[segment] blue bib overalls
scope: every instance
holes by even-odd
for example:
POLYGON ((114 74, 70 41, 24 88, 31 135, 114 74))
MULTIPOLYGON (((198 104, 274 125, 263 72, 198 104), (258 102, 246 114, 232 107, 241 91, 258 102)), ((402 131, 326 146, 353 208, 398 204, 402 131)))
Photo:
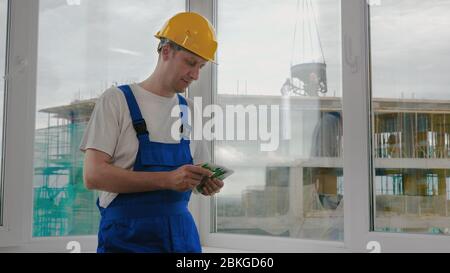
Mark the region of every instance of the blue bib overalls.
MULTIPOLYGON (((201 252, 201 248, 197 229, 192 216, 188 210, 188 203, 192 191, 180 192, 169 190, 158 190, 149 192, 126 194, 119 194, 106 209, 99 206, 101 217, 98 236, 98 245, 97 252, 201 252)), ((128 85, 119 87, 124 94, 128 105, 134 127, 137 133, 139 146, 133 170, 151 172, 165 172, 174 170, 184 165, 193 163, 189 145, 190 141, 182 138, 180 142, 175 144, 161 143, 151 141, 143 118, 138 105, 130 87, 128 85)), ((187 106, 186 100, 178 94, 179 105, 182 110, 180 114, 184 125, 187 118, 186 110, 187 106)))

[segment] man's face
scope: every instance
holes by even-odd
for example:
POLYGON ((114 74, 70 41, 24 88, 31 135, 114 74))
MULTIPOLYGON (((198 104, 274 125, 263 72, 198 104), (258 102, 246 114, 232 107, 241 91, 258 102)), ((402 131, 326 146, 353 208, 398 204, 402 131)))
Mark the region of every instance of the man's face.
POLYGON ((204 59, 194 54, 184 50, 177 51, 171 48, 167 56, 166 67, 165 71, 167 72, 166 78, 167 82, 175 92, 180 93, 185 92, 187 88, 193 81, 198 80, 200 71, 203 68, 207 61, 204 59))

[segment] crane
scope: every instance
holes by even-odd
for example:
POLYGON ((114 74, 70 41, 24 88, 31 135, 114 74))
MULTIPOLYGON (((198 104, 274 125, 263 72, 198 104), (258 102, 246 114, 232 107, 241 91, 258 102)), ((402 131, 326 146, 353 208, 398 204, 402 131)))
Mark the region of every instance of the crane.
POLYGON ((281 93, 285 96, 292 95, 310 96, 315 97, 325 94, 328 90, 327 86, 326 65, 320 35, 318 28, 317 20, 312 0, 297 0, 297 14, 294 32, 292 57, 291 59, 290 78, 287 78, 281 89, 281 93))

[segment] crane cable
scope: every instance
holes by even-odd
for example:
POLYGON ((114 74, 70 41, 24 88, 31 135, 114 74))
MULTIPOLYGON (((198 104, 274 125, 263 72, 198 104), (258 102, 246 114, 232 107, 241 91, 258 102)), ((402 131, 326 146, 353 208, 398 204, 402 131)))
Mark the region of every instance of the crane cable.
MULTIPOLYGON (((318 29, 318 25, 315 14, 315 10, 311 0, 302 0, 302 7, 303 11, 302 22, 303 27, 302 32, 302 41, 303 45, 302 47, 301 58, 306 59, 305 39, 306 27, 307 29, 305 15, 307 10, 311 10, 312 17, 319 43, 320 51, 323 61, 325 64, 325 59, 321 39, 320 34, 318 29)), ((294 29, 293 47, 291 58, 291 68, 293 65, 294 58, 295 52, 295 46, 297 35, 298 16, 296 17, 294 29)), ((312 39, 313 34, 311 32, 311 28, 308 28, 309 39, 312 51, 314 47, 312 39)), ((297 0, 296 14, 299 14, 300 4, 300 0, 297 0)))

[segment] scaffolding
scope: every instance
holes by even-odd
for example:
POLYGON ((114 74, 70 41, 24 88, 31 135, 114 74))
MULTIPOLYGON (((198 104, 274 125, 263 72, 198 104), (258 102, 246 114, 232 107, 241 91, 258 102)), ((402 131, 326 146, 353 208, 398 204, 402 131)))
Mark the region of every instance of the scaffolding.
MULTIPOLYGON (((447 160, 450 156, 450 101, 387 99, 374 99, 374 128, 373 137, 376 177, 375 191, 377 208, 386 215, 396 213, 396 215, 436 215, 447 218, 450 204, 450 171, 443 167, 428 169, 434 161, 447 160)), ((96 99, 76 102, 68 105, 45 109, 40 112, 48 114, 48 127, 36 131, 35 148, 34 203, 34 236, 60 236, 93 234, 97 232, 99 216, 96 206, 97 193, 85 189, 82 176, 82 163, 85 156, 77 149, 95 104, 96 99)), ((332 123, 337 129, 323 131, 310 131, 322 140, 315 145, 324 146, 323 141, 333 141, 333 145, 329 145, 330 151, 315 156, 337 158, 342 157, 341 98, 328 97, 314 98, 297 96, 290 98, 292 114, 308 111, 318 111, 321 117, 332 117, 332 123), (336 137, 324 138, 335 133, 336 137)), ((250 190, 244 193, 244 206, 231 202, 220 209, 229 210, 232 217, 243 217, 241 214, 278 218, 287 215, 288 186, 283 185, 269 185, 262 189, 250 190), (269 206, 258 205, 260 200, 267 200, 269 206)), ((316 186, 318 197, 311 199, 313 210, 336 211, 342 206, 342 168, 337 166, 327 168, 311 166, 311 184, 303 182, 305 192, 309 194, 307 189, 316 186)), ((239 96, 221 95, 220 102, 232 104, 238 100, 244 105, 260 103, 272 105, 281 104, 282 96, 239 96)), ((390 225, 379 221, 377 228, 390 225)), ((330 127, 330 122, 321 122, 322 126, 330 127)), ((299 146, 310 146, 307 141, 299 146)), ((275 181, 284 180, 279 177, 275 181)))
POLYGON ((375 113, 375 130, 374 139, 376 151, 375 153, 377 158, 412 158, 435 159, 448 159, 450 155, 450 113, 445 113, 397 112, 399 113, 375 113))
POLYGON ((93 234, 97 232, 99 216, 95 204, 98 194, 85 188, 83 181, 83 154, 78 148, 86 126, 95 103, 94 101, 86 101, 82 102, 76 102, 69 105, 41 110, 40 112, 48 114, 48 127, 36 130, 35 138, 34 193, 33 236, 38 237, 80 235, 93 234), (56 122, 56 126, 50 125, 56 122))

